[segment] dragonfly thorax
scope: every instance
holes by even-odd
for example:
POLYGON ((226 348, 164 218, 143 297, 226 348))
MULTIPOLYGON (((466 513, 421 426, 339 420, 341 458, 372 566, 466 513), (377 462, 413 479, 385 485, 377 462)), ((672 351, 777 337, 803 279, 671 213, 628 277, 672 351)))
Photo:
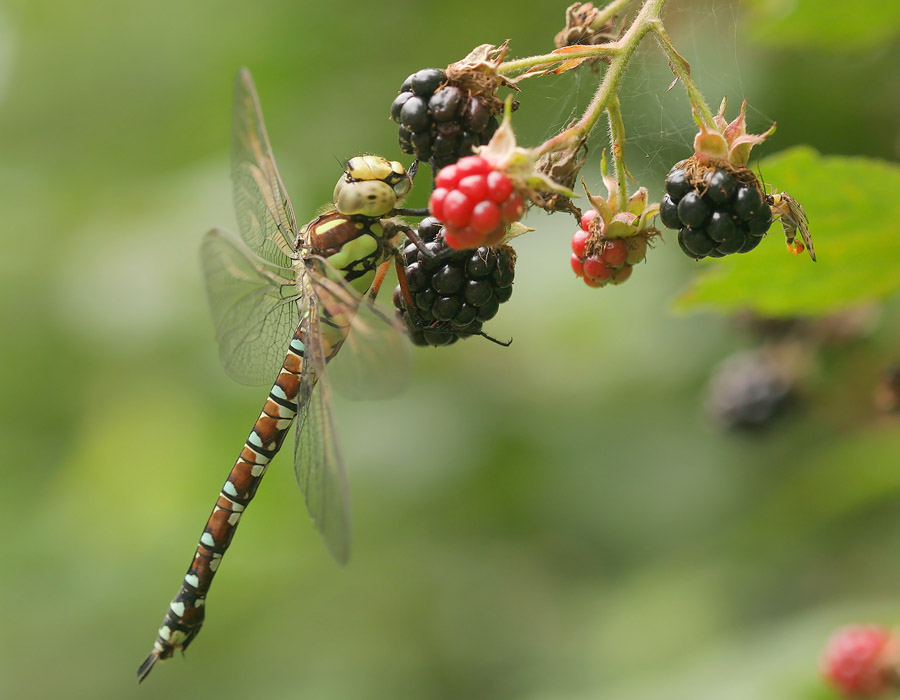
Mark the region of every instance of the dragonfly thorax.
POLYGON ((307 225, 301 234, 308 255, 325 258, 332 269, 359 292, 365 294, 374 279, 376 268, 390 256, 391 242, 385 238, 384 226, 376 220, 349 216, 333 211, 322 215, 307 225))

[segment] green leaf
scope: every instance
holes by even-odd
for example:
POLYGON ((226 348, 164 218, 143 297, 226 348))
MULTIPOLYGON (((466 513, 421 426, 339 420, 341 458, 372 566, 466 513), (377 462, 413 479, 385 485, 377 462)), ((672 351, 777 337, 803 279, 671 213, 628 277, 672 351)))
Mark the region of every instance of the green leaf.
POLYGON ((881 301, 900 289, 900 234, 897 227, 900 220, 900 166, 882 161, 859 157, 822 156, 810 147, 797 147, 762 160, 758 167, 767 184, 796 198, 806 210, 819 263, 813 263, 807 255, 795 256, 786 251, 783 237, 776 222, 760 246, 750 253, 707 262, 688 287, 675 298, 675 308, 682 310, 704 307, 726 312, 748 309, 770 316, 823 315, 864 303, 881 301))
POLYGON ((820 0, 796 0, 792 3, 781 0, 751 0, 747 24, 750 28, 750 36, 758 42, 769 45, 796 47, 814 47, 831 51, 864 49, 887 41, 900 34, 900 3, 888 0, 855 0, 851 7, 842 2, 824 2, 820 0))

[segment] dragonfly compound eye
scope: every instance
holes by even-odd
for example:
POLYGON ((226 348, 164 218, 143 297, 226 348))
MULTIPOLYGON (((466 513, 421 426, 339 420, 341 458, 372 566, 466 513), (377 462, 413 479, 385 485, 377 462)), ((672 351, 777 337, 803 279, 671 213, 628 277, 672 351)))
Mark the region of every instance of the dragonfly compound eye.
POLYGON ((358 215, 375 218, 385 216, 395 207, 397 200, 397 194, 393 188, 385 182, 381 180, 348 181, 343 178, 338 183, 334 192, 334 204, 338 212, 347 216, 358 215))
POLYGON ((377 180, 388 181, 395 173, 393 165, 395 164, 380 156, 368 155, 361 155, 350 159, 347 164, 345 171, 347 178, 351 180, 377 180))

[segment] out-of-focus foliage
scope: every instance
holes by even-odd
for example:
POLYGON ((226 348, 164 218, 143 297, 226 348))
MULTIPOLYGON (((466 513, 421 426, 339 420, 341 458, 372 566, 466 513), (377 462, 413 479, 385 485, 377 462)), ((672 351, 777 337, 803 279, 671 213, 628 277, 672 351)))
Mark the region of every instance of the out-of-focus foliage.
POLYGON ((859 0, 848 4, 834 0, 824 2, 820 0, 794 0, 790 2, 779 0, 750 0, 747 4, 751 10, 749 26, 753 39, 772 46, 800 48, 814 48, 837 52, 864 49, 896 39, 900 34, 900 6, 895 2, 880 0, 859 0))
MULTIPOLYGON (((215 224, 233 229, 228 168, 231 86, 238 65, 254 72, 276 156, 299 218, 307 220, 331 194, 343 158, 364 150, 400 157, 388 107, 409 72, 458 60, 477 44, 512 39, 512 56, 550 50, 567 3, 486 3, 248 2, 10 0, 0 8, 0 315, 0 441, 4 456, 0 518, 0 598, 6 603, 0 646, 0 696, 3 700, 166 698, 409 698, 822 699, 830 697, 816 678, 816 657, 831 627, 852 620, 900 621, 898 421, 875 411, 870 397, 883 368, 900 358, 900 309, 894 297, 883 306, 879 327, 855 342, 812 356, 799 410, 769 431, 741 437, 717 432, 703 413, 703 388, 712 366, 749 340, 716 315, 670 315, 667 303, 698 270, 667 235, 623 287, 589 291, 567 268, 573 219, 528 215, 534 232, 519 238, 515 292, 488 330, 515 342, 507 349, 474 338, 449 348, 416 352, 409 392, 391 401, 336 404, 354 503, 354 556, 346 568, 335 567, 308 521, 287 457, 276 458, 214 582, 204 629, 186 655, 160 665, 139 689, 135 678, 223 481, 265 397, 258 388, 233 386, 219 367, 195 258, 202 234, 215 224)), ((852 55, 754 44, 742 1, 668 0, 666 24, 709 100, 751 98, 750 128, 779 123, 763 154, 807 142, 825 156, 863 156, 897 162, 899 48, 890 42, 852 55), (855 100, 831 89, 835 83, 859 86, 855 100)), ((621 94, 630 171, 659 198, 667 168, 690 153, 693 123, 686 100, 657 50, 641 48, 621 94)), ((522 145, 534 145, 571 119, 590 97, 596 76, 581 70, 525 86, 514 121, 522 145)), ((835 236, 822 235, 817 266, 784 253, 777 233, 762 245, 798 269, 815 271, 832 257, 835 236)), ((600 188, 595 166, 583 172, 592 191, 600 188)), ((605 145, 602 133, 590 143, 594 160, 605 145)), ((768 286, 792 290, 773 272, 768 286)))
POLYGON ((752 255, 734 256, 707 266, 677 299, 677 308, 707 307, 727 312, 746 309, 770 316, 823 315, 868 302, 879 302, 895 294, 900 286, 900 236, 897 231, 900 220, 900 166, 868 158, 823 157, 810 148, 798 147, 762 160, 757 167, 771 187, 789 194, 801 203, 810 219, 810 228, 819 256, 815 265, 804 252, 799 260, 785 250, 779 224, 774 224, 767 240, 752 255))

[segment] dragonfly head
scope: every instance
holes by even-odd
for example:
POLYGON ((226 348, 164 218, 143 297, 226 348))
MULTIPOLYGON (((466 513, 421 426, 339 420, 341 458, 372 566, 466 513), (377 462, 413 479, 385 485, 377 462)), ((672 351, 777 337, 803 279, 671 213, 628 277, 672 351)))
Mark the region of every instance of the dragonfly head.
POLYGON ((412 180, 401 163, 378 156, 362 155, 350 159, 334 191, 334 204, 338 212, 345 215, 358 215, 375 218, 386 216, 394 209, 398 201, 411 190, 412 180))

